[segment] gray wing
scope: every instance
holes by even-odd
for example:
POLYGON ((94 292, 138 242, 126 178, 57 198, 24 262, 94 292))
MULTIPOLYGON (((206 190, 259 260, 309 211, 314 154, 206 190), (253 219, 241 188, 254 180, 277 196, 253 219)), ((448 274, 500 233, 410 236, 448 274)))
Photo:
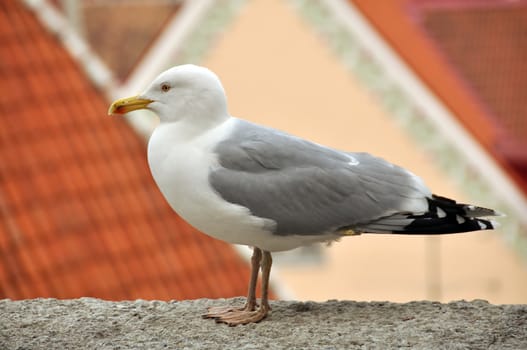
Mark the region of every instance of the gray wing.
POLYGON ((229 138, 219 143, 215 149, 220 166, 211 170, 209 177, 212 186, 226 201, 247 207, 253 215, 274 220, 276 224, 276 234, 318 234, 348 229, 375 232, 375 222, 382 218, 392 217, 397 218, 397 214, 422 212, 426 210, 426 196, 428 191, 421 181, 408 171, 365 153, 346 153, 324 147, 272 129, 266 128, 237 119, 236 127, 229 138))

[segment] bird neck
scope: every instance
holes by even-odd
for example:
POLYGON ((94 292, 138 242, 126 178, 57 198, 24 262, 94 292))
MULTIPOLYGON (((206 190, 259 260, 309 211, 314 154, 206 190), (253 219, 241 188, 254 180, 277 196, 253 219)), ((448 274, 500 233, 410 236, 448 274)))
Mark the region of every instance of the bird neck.
POLYGON ((181 141, 193 139, 198 137, 222 124, 231 117, 227 115, 219 115, 214 118, 200 118, 200 116, 189 116, 176 121, 161 121, 160 126, 161 127, 172 130, 169 132, 175 137, 181 141))

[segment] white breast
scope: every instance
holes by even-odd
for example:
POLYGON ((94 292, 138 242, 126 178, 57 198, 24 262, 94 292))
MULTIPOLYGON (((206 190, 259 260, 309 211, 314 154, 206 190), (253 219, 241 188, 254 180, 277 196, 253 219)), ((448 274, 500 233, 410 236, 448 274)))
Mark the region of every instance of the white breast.
POLYGON ((216 143, 228 135, 233 126, 235 119, 231 118, 219 126, 195 137, 190 136, 183 123, 172 123, 162 124, 156 128, 150 139, 148 147, 148 159, 151 171, 157 185, 172 208, 185 220, 200 231, 219 239, 232 243, 251 245, 255 245, 255 237, 269 236, 274 223, 270 220, 264 219, 250 215, 249 210, 241 206, 226 202, 210 187, 208 180, 208 172, 217 162, 211 150, 216 143))

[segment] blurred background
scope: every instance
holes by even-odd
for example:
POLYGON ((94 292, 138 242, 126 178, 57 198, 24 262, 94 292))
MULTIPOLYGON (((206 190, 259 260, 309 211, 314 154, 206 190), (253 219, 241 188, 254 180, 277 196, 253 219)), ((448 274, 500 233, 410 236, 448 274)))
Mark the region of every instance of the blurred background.
POLYGON ((438 194, 505 212, 500 230, 437 237, 372 235, 345 238, 329 247, 318 245, 276 255, 272 275, 273 297, 303 300, 351 299, 388 301, 482 299, 495 303, 527 303, 527 44, 527 1, 487 0, 323 0, 319 1, 281 0, 83 0, 2 0, 0 10, 0 298, 19 299, 41 297, 71 298, 90 296, 108 299, 170 299, 215 298, 245 295, 249 276, 248 247, 234 247, 195 231, 172 212, 153 183, 146 161, 146 140, 158 121, 146 111, 121 118, 105 115, 112 99, 139 93, 158 73, 175 64, 192 63, 207 66, 220 76, 227 92, 231 114, 344 150, 369 152, 414 171, 438 194))

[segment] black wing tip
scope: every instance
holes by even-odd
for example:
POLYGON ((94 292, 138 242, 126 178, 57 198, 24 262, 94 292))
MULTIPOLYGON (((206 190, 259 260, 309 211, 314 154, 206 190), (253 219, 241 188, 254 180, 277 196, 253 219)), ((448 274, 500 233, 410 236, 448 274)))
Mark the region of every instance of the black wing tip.
POLYGON ((427 198, 430 210, 432 210, 439 207, 440 208, 448 213, 453 213, 462 215, 471 218, 481 217, 496 216, 503 216, 505 215, 495 210, 470 204, 458 203, 456 201, 449 198, 440 196, 434 194, 429 198, 427 198))
POLYGON ((410 215, 409 218, 413 219, 412 222, 405 226, 399 231, 394 231, 394 233, 403 234, 447 234, 486 230, 492 230, 497 228, 501 225, 494 220, 486 219, 480 217, 497 216, 504 215, 492 209, 466 204, 460 203, 448 198, 434 195, 430 198, 427 198, 429 207, 428 212, 418 215, 410 215))
POLYGON ((493 220, 488 220, 476 218, 464 218, 464 223, 459 223, 458 220, 447 217, 443 219, 423 218, 415 219, 408 225, 403 228, 399 231, 395 231, 392 233, 403 234, 424 234, 428 235, 445 234, 450 234, 486 230, 492 230, 500 227, 499 223, 493 220))

